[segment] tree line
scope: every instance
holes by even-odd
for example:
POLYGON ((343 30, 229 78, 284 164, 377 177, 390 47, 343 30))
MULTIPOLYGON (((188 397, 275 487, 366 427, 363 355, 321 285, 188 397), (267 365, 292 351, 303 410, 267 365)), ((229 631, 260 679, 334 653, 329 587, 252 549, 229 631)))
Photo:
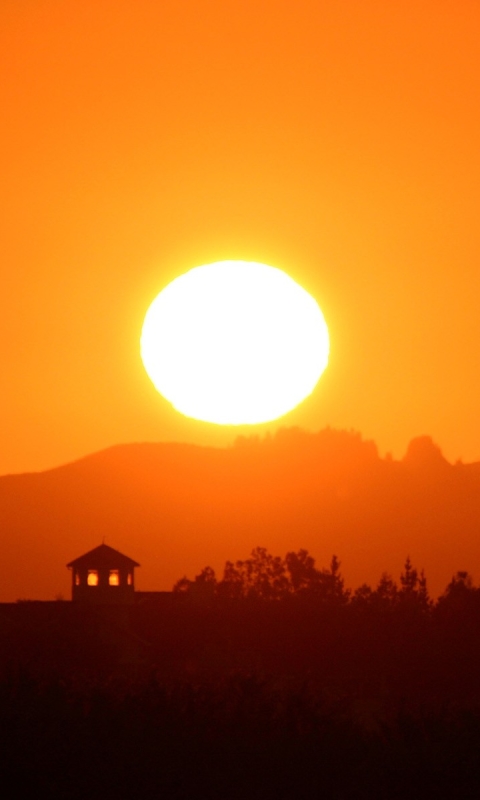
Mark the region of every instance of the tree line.
POLYGON ((435 603, 429 595, 425 573, 413 566, 410 557, 406 558, 398 585, 387 572, 383 572, 375 589, 365 583, 355 590, 347 589, 340 571, 341 564, 337 556, 333 555, 328 568, 318 568, 313 557, 304 549, 287 553, 284 558, 272 555, 266 548, 256 547, 247 560, 226 561, 222 578, 218 579, 214 570, 207 565, 193 580, 183 577, 173 587, 173 592, 206 601, 214 599, 264 601, 285 601, 293 598, 309 600, 332 606, 368 607, 373 608, 385 607, 394 608, 408 606, 426 614, 438 609, 480 602, 480 589, 475 588, 471 575, 465 571, 457 571, 443 593, 435 603))

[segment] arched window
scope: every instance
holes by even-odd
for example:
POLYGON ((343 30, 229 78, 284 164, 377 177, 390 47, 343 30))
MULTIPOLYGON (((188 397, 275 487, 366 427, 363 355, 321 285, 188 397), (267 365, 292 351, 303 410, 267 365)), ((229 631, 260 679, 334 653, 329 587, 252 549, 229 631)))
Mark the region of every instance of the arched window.
POLYGON ((129 586, 132 585, 132 573, 129 572, 127 576, 127 583, 129 586))
POLYGON ((77 572, 75 572, 75 584, 76 586, 80 585, 80 574, 77 572))
POLYGON ((118 586, 120 585, 120 581, 119 572, 118 570, 110 570, 109 573, 109 585, 112 586, 118 586))
POLYGON ((87 584, 90 586, 97 586, 99 581, 98 571, 96 570, 90 570, 88 571, 87 584))

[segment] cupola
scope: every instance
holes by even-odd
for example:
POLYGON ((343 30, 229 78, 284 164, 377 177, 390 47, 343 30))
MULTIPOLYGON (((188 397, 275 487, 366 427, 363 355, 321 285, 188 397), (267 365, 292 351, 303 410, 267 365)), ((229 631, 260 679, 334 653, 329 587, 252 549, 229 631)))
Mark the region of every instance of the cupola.
POLYGON ((105 604, 122 604, 134 602, 134 569, 140 564, 104 543, 97 547, 67 564, 68 568, 72 570, 72 601, 84 603, 105 604))

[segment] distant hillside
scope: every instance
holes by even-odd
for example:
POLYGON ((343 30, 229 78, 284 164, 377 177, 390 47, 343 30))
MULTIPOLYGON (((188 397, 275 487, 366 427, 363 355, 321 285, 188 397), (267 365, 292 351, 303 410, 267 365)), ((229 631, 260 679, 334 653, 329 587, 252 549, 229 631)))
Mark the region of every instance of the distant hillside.
POLYGON ((58 592, 70 598, 70 576, 64 564, 104 541, 142 563, 137 573, 137 589, 168 589, 184 574, 192 577, 208 564, 220 572, 226 560, 246 559, 253 547, 264 546, 276 555, 306 547, 317 560, 317 566, 327 566, 333 553, 339 556, 347 585, 375 584, 385 569, 397 579, 408 553, 417 569, 424 566, 432 595, 442 592, 454 572, 462 568, 480 578, 480 464, 448 464, 428 436, 413 440, 403 461, 379 458, 375 444, 363 441, 358 434, 328 429, 314 435, 289 428, 266 440, 241 439, 229 450, 170 443, 119 445, 63 467, 41 473, 0 477, 0 602, 19 598, 52 599, 58 592))

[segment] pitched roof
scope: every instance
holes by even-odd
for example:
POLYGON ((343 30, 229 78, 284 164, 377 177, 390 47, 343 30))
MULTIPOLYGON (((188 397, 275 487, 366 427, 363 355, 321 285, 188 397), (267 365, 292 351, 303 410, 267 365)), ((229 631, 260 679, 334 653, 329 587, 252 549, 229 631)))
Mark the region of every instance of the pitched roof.
POLYGON ((101 543, 101 545, 68 563, 67 567, 75 567, 97 569, 107 568, 132 567, 140 567, 139 563, 107 545, 101 543))

